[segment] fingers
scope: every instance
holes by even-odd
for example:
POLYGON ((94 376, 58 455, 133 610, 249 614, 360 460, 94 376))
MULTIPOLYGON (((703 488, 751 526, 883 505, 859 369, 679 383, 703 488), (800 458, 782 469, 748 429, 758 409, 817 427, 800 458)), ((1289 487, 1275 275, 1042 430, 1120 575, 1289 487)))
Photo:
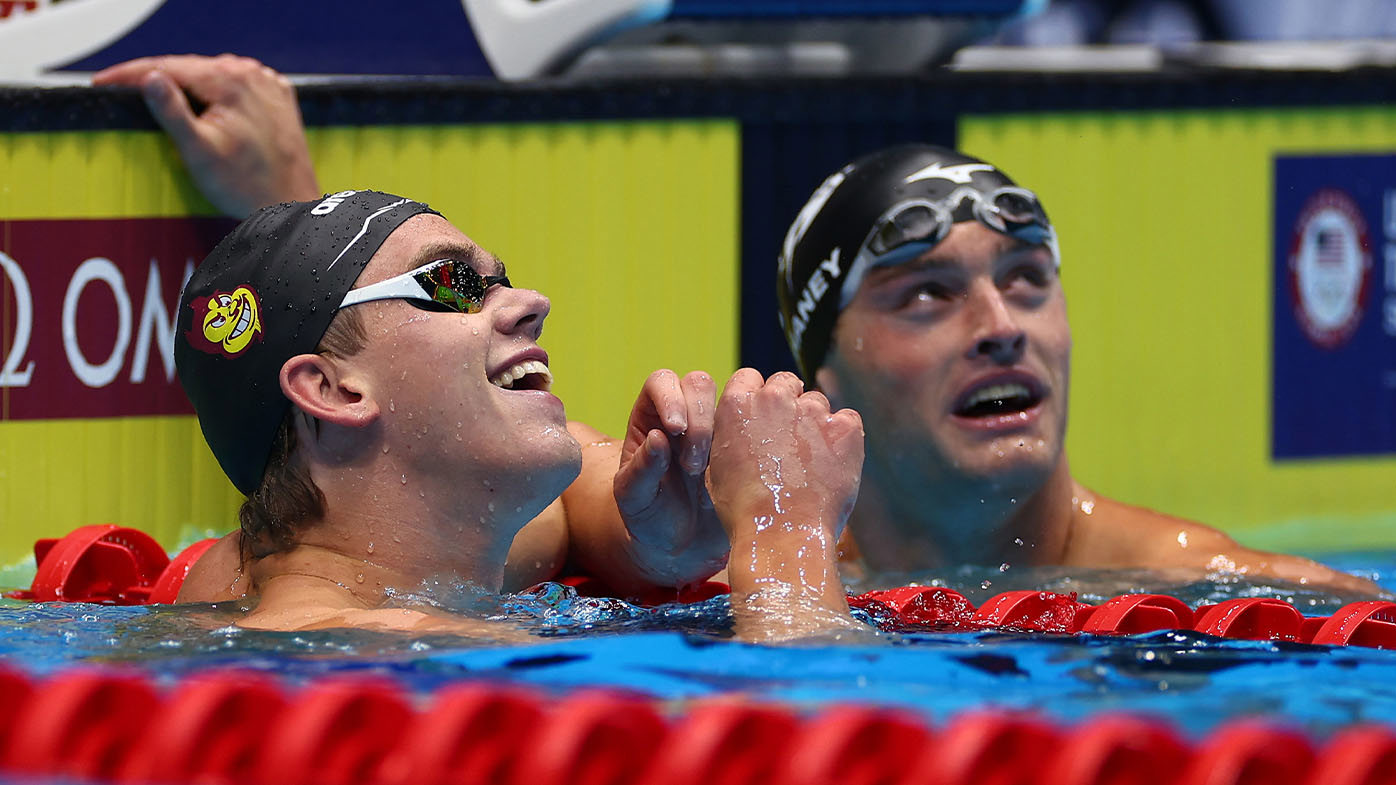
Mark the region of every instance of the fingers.
POLYGON ((686 407, 683 402, 683 393, 679 379, 673 371, 661 368, 648 375, 632 410, 630 427, 645 432, 656 427, 673 436, 681 434, 687 427, 686 407))
POLYGON ((730 378, 722 393, 722 400, 738 398, 749 395, 759 390, 764 386, 765 382, 761 374, 753 368, 742 368, 735 372, 730 378))
POLYGON ((675 459, 684 472, 690 475, 701 474, 708 461, 715 415, 716 385, 708 374, 694 371, 680 379, 672 370, 662 369, 654 372, 647 378, 632 410, 627 435, 627 449, 633 449, 640 439, 655 428, 670 436, 676 451, 675 459))
POLYGON ((156 57, 142 57, 114 65, 95 73, 92 78, 93 84, 97 86, 111 86, 115 85, 130 86, 139 86, 145 75, 150 72, 159 68, 159 62, 164 58, 156 57))
POLYGON ((162 70, 153 70, 148 72, 140 84, 145 102, 158 123, 172 139, 180 150, 187 151, 200 140, 198 120, 183 90, 162 70))
POLYGON ((685 409, 686 427, 682 433, 679 446, 680 464, 684 472, 690 475, 699 475, 707 468, 715 420, 715 408, 716 385, 708 374, 701 372, 693 372, 684 376, 679 382, 685 409))
POLYGON ((189 90, 202 101, 214 103, 231 94, 255 84, 272 86, 290 93, 292 89, 290 82, 281 74, 253 58, 228 54, 213 57, 194 55, 171 55, 137 58, 107 68, 93 75, 93 85, 111 85, 142 86, 149 75, 156 72, 165 74, 181 88, 189 90))
POLYGON ((766 382, 766 388, 774 392, 793 397, 799 397, 804 391, 804 385, 802 380, 793 373, 783 371, 773 374, 766 382))
POLYGON ((655 502, 659 492, 659 486, 670 465, 670 450, 668 437, 660 430, 651 430, 630 454, 628 460, 623 460, 615 476, 613 488, 618 508, 624 516, 636 515, 643 512, 655 502))
POLYGON ((196 55, 164 55, 138 58, 111 66, 93 75, 93 85, 116 85, 139 86, 150 73, 163 72, 183 86, 192 86, 196 83, 205 84, 222 77, 221 71, 229 56, 211 57, 196 55))
POLYGON ((832 450, 842 458, 861 467, 864 460, 865 440, 861 416, 853 409, 843 409, 830 415, 829 424, 825 430, 825 436, 832 450))

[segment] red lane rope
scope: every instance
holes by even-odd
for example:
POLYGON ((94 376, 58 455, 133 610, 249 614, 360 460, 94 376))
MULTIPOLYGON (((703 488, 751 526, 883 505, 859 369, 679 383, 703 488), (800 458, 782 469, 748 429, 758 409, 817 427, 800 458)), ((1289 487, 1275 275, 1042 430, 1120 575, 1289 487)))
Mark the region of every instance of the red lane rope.
MULTIPOLYGON (((1005 592, 988 599, 978 609, 961 594, 949 588, 912 586, 869 592, 848 598, 851 606, 860 609, 882 629, 892 631, 971 631, 1004 630, 1065 634, 1126 635, 1165 630, 1193 630, 1225 638, 1290 641, 1326 645, 1351 645, 1396 650, 1396 602, 1365 601, 1348 604, 1330 617, 1306 617, 1291 604, 1271 598, 1241 598, 1193 609, 1177 598, 1156 594, 1120 595, 1096 607, 1077 601, 1076 595, 1027 590, 1005 592)), ((46 539, 35 542, 36 576, 30 589, 9 596, 40 601, 66 601, 126 605, 173 602, 190 567, 216 540, 194 543, 170 561, 153 538, 137 530, 106 524, 80 527, 62 539, 46 539)), ((700 601, 727 590, 723 585, 711 582, 682 592, 660 592, 642 600, 647 604, 700 601)), ((583 593, 600 588, 598 583, 583 577, 568 580, 583 593)))
POLYGON ((476 683, 453 685, 422 699, 383 679, 335 677, 294 692, 263 675, 231 671, 211 672, 158 689, 141 674, 81 668, 43 680, 0 668, 0 775, 59 776, 109 783, 232 785, 435 785, 479 783, 529 785, 980 785, 1389 785, 1396 781, 1396 729, 1374 725, 1350 725, 1322 744, 1285 725, 1247 720, 1224 724, 1196 743, 1188 743, 1166 724, 1137 716, 1103 715, 1076 726, 1058 725, 1036 714, 976 710, 935 726, 905 711, 865 706, 834 706, 805 717, 788 708, 729 697, 698 702, 676 717, 665 717, 655 702, 615 691, 583 690, 560 699, 513 686, 476 683))

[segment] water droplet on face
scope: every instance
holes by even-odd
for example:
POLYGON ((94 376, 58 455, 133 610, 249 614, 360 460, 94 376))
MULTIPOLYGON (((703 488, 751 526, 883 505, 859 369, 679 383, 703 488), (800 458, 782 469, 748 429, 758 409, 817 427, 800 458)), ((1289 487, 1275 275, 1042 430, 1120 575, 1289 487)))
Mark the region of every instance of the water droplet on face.
POLYGON ((365 577, 362 573, 358 573, 355 577, 356 583, 361 584, 365 582, 365 577))
POLYGON ((401 475, 401 484, 406 485, 408 481, 406 476, 405 473, 401 475))
POLYGON ((374 554, 375 546, 373 542, 369 542, 367 545, 367 554, 374 554))
POLYGON ((1001 573, 1005 572, 1009 570, 1011 565, 1006 562, 1000 564, 998 569, 1001 573))
POLYGON ((395 407, 395 403, 391 398, 389 401, 389 410, 390 412, 394 412, 396 411, 395 407))
POLYGON ((1020 538, 1015 538, 1013 542, 1015 545, 1020 547, 1024 545, 1024 541, 1020 538))
POLYGON ((382 447, 382 453, 384 454, 388 454, 390 450, 390 446, 386 444, 382 447))
POLYGON ((496 510, 494 502, 487 503, 487 508, 488 512, 492 513, 496 510))

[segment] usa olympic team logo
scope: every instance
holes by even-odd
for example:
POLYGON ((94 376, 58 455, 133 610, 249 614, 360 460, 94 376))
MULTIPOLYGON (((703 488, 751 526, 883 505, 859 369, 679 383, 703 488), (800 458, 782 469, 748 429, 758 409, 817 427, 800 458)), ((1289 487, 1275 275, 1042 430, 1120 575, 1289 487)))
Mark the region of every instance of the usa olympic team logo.
POLYGON ((1318 191, 1306 202, 1295 225, 1289 256, 1289 279, 1295 316, 1302 330, 1313 343, 1325 349, 1335 349, 1346 343, 1357 329, 1366 305, 1372 261, 1365 220, 1353 199, 1341 190, 1329 188, 1318 191))

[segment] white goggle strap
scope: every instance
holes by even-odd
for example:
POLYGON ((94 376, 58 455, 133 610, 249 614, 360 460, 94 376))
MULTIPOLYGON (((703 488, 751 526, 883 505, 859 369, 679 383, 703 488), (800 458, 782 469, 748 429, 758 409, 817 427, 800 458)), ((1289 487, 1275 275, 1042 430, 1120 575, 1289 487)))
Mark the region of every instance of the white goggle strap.
POLYGON ((371 301, 390 299, 409 299, 432 300, 413 276, 438 266, 439 260, 428 264, 397 276, 366 286, 349 290, 340 304, 340 308, 371 301))

